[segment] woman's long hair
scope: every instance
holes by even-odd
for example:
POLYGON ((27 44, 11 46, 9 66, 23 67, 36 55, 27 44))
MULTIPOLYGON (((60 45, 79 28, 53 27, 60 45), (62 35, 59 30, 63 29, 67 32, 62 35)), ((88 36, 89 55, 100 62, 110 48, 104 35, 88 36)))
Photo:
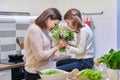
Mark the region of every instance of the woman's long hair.
POLYGON ((35 22, 36 26, 37 25, 43 30, 47 28, 47 20, 50 16, 51 20, 55 20, 57 20, 55 19, 62 20, 62 17, 60 12, 55 8, 49 8, 45 10, 41 15, 36 18, 34 22, 35 22))
POLYGON ((73 8, 69 10, 65 13, 64 18, 64 20, 68 20, 66 19, 71 20, 72 20, 72 24, 74 27, 76 32, 80 32, 80 29, 83 27, 81 23, 82 21, 82 16, 80 11, 76 9, 73 8))

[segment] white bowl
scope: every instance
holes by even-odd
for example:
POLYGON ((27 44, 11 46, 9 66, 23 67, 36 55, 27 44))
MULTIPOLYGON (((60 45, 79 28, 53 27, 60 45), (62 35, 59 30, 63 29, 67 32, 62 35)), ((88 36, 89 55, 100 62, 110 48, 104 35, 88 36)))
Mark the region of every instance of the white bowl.
POLYGON ((60 72, 63 72, 58 74, 45 75, 44 74, 42 75, 40 74, 42 80, 66 80, 66 79, 69 74, 70 73, 59 69, 44 69, 46 70, 42 70, 41 72, 45 72, 51 70, 56 70, 60 72))

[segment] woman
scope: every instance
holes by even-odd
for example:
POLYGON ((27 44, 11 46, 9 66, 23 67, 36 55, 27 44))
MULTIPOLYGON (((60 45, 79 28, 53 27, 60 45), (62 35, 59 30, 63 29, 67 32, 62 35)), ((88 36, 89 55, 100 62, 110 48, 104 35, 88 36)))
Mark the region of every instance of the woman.
POLYGON ((78 10, 73 8, 69 10, 68 10, 65 15, 64 18, 68 25, 72 30, 73 31, 75 32, 77 36, 76 35, 77 40, 76 38, 76 44, 73 44, 67 43, 66 49, 67 47, 70 51, 70 53, 76 54, 76 59, 69 59, 61 60, 57 62, 57 66, 60 70, 61 69, 68 71, 72 71, 72 69, 77 68, 80 70, 82 70, 88 68, 93 68, 94 63, 93 62, 93 53, 94 49, 93 40, 93 35, 92 31, 88 25, 86 24, 85 23, 82 19, 81 12, 78 10))
POLYGON ((33 24, 31 25, 30 26, 27 31, 25 35, 24 41, 25 49, 25 54, 26 52, 25 59, 26 59, 25 66, 25 79, 28 80, 36 80, 40 78, 36 71, 39 71, 43 69, 52 67, 53 61, 53 56, 56 51, 60 48, 65 46, 64 43, 63 44, 61 39, 53 48, 51 45, 51 40, 49 36, 48 31, 52 30, 60 21, 61 19, 61 15, 59 11, 57 9, 53 8, 48 8, 50 9, 46 9, 41 15, 37 17, 33 24))

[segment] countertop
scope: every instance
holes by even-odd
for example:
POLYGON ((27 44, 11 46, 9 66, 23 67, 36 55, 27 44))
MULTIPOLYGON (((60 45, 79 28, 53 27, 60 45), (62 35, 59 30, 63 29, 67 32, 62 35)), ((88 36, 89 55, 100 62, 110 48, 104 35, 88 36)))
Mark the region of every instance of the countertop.
POLYGON ((0 71, 3 70, 9 69, 13 68, 20 67, 24 66, 24 62, 19 62, 21 63, 11 64, 0 64, 0 71))
MULTIPOLYGON (((24 65, 25 62, 18 62, 20 63, 12 64, 0 64, 0 71, 3 70, 9 69, 19 67, 25 66, 24 65)), ((72 57, 69 55, 58 55, 60 56, 55 56, 54 59, 56 61, 61 59, 70 58, 72 57)))

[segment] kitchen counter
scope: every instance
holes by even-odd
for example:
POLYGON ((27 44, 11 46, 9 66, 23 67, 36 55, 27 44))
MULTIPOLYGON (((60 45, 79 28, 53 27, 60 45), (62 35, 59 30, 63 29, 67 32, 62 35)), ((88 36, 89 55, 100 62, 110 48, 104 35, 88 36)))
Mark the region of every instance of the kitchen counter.
POLYGON ((20 67, 24 66, 24 62, 19 62, 21 63, 11 64, 0 64, 0 71, 3 70, 9 69, 13 68, 20 67))
MULTIPOLYGON (((3 70, 14 68, 21 67, 23 67, 25 62, 20 62, 18 63, 6 64, 1 63, 0 66, 0 71, 3 70)), ((55 56, 54 59, 56 61, 61 59, 70 58, 72 57, 69 55, 58 55, 60 56, 55 56)))

